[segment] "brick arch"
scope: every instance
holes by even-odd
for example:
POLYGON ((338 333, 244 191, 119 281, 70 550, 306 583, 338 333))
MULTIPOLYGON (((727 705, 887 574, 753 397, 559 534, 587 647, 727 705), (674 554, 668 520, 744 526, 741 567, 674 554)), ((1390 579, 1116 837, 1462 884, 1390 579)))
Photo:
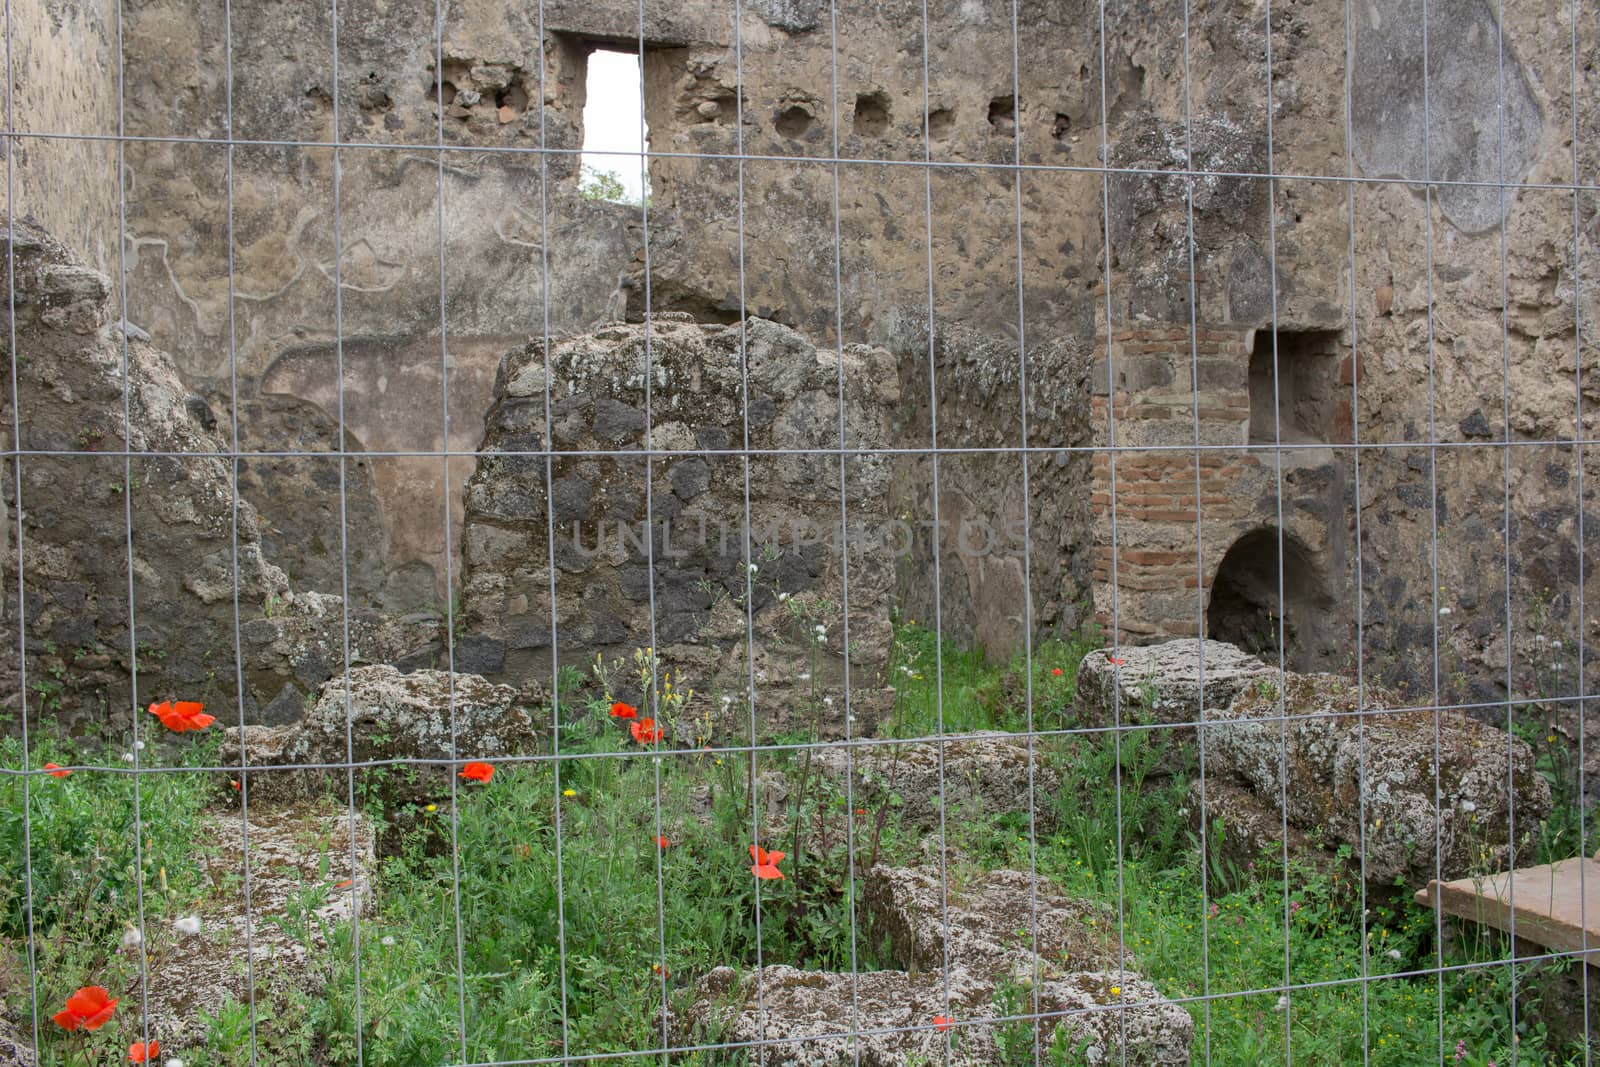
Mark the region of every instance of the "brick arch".
POLYGON ((1223 556, 1210 583, 1205 622, 1207 636, 1232 643, 1276 663, 1281 635, 1285 667, 1302 672, 1333 667, 1336 655, 1334 617, 1335 599, 1330 591, 1329 576, 1321 557, 1299 538, 1272 525, 1258 526, 1235 539, 1223 556), (1279 607, 1280 587, 1284 606, 1279 607))

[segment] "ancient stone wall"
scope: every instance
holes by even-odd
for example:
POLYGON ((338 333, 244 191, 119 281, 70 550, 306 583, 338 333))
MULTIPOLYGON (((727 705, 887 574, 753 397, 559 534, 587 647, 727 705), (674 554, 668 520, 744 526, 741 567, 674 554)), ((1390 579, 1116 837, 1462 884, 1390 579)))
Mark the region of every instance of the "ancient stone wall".
POLYGON ((1243 448, 1240 443, 1270 444, 1284 420, 1252 412, 1252 385, 1246 370, 1262 354, 1271 360, 1272 333, 1214 327, 1123 330, 1099 348, 1093 404, 1098 437, 1119 447, 1094 454, 1096 618, 1122 640, 1140 641, 1207 634, 1262 650, 1279 646, 1278 591, 1282 580, 1290 610, 1285 633, 1293 667, 1343 666, 1353 619, 1328 619, 1329 610, 1354 586, 1349 540, 1343 519, 1349 505, 1349 454, 1315 444, 1348 444, 1348 399, 1340 422, 1337 397, 1319 440, 1297 441, 1295 449, 1243 448), (1284 534, 1282 572, 1278 565, 1280 527, 1284 534))
POLYGON ((117 268, 119 191, 117 164, 118 101, 117 4, 111 0, 17 0, 6 8, 5 23, 11 94, 0 106, 8 109, 5 125, 26 135, 7 139, 3 155, 8 180, 0 185, 0 202, 16 217, 36 221, 101 273, 114 274, 117 268))
POLYGON ((900 448, 938 450, 936 469, 934 453, 905 453, 897 460, 893 512, 905 533, 896 568, 895 608, 907 619, 920 622, 1000 659, 1023 651, 1030 624, 1034 634, 1071 635, 1087 622, 1091 563, 1089 488, 1089 348, 1076 337, 1046 333, 1020 352, 1016 344, 962 323, 940 324, 930 347, 925 330, 912 329, 895 341, 905 408, 900 448))
POLYGON ((7 363, 15 359, 17 412, 6 389, 0 419, 8 430, 17 417, 23 455, 5 463, 3 494, 8 520, 17 520, 6 569, 5 615, 9 628, 20 628, 27 657, 25 689, 15 639, 0 647, 0 669, 12 691, 24 693, 30 715, 79 722, 126 721, 136 703, 183 696, 233 702, 235 587, 246 619, 288 592, 283 574, 260 554, 255 511, 242 501, 235 514, 229 464, 212 454, 225 446, 206 405, 184 388, 166 357, 143 341, 124 340, 110 324, 110 282, 38 227, 16 221, 10 256, 17 350, 5 339, 7 363), (150 454, 124 460, 123 447, 150 454), (16 566, 24 569, 20 603, 16 566))
MULTIPOLYGON (((1589 429, 1592 406, 1573 377, 1591 333, 1595 202, 1592 193, 1539 188, 1596 172, 1596 69, 1570 58, 1594 53, 1600 28, 1557 3, 1507 11, 1503 28, 1490 5, 1473 0, 1428 4, 1428 53, 1424 58, 1421 3, 1386 0, 1349 13, 1335 5, 1274 6, 1269 156, 1265 12, 1231 4, 1196 14, 1189 44, 1173 28, 1179 4, 1158 5, 1136 21, 1117 17, 1112 53, 1146 72, 1143 113, 1108 132, 1113 162, 1145 171, 1108 179, 1109 287, 1096 335, 1108 337, 1118 414, 1114 444, 1193 447, 1195 404, 1200 406, 1202 486, 1196 524, 1194 455, 1118 454, 1119 532, 1119 625, 1133 639, 1188 632, 1218 616, 1218 588, 1250 601, 1249 581, 1219 574, 1233 548, 1260 573, 1276 573, 1278 530, 1283 530, 1290 617, 1296 613, 1292 571, 1305 569, 1300 611, 1328 609, 1334 633, 1353 636, 1359 608, 1367 670, 1422 700, 1482 701, 1573 692, 1578 635, 1600 636, 1577 608, 1596 593, 1588 566, 1580 588, 1579 514, 1595 475, 1562 440, 1589 429), (1232 345, 1218 366, 1205 350, 1220 330, 1232 345), (1149 369, 1150 343, 1170 349, 1169 368, 1149 369), (1271 443, 1285 441, 1281 493, 1271 443), (1165 176, 1192 160, 1201 177, 1165 176), (1260 357, 1277 351, 1277 382, 1260 357), (1216 407, 1220 389, 1232 398, 1226 417, 1216 407), (1348 30, 1351 98, 1344 96, 1348 30)), ((1100 574, 1109 577, 1110 493, 1101 494, 1100 574)), ((1344 667, 1357 651, 1348 641, 1339 660, 1302 648, 1300 663, 1344 667)), ((1104 418, 1100 442, 1114 443, 1104 418)))
MULTIPOLYGON (((1298 662, 1326 666, 1361 612, 1364 662, 1393 682, 1443 700, 1567 694, 1575 686, 1581 599, 1593 600, 1577 527, 1594 475, 1567 441, 1591 428, 1592 390, 1572 376, 1588 359, 1599 309, 1595 194, 1560 189, 1600 167, 1600 76, 1591 63, 1600 29, 1558 0, 1498 12, 1485 0, 1433 0, 1397 0, 1352 9, 1312 3, 1224 5, 960 2, 828 6, 817 3, 484 3, 436 9, 424 0, 323 5, 238 3, 229 10, 155 0, 122 11, 126 144, 128 316, 172 354, 184 381, 251 450, 326 451, 338 444, 375 454, 347 464, 301 454, 250 457, 240 478, 264 517, 262 546, 296 580, 387 611, 444 604, 471 462, 409 453, 475 447, 502 351, 531 336, 574 334, 616 314, 675 309, 730 324, 751 313, 798 327, 822 344, 865 340, 894 351, 903 382, 921 376, 925 351, 903 341, 931 322, 963 324, 994 343, 1101 345, 1106 363, 1104 443, 1137 448, 1118 454, 1118 625, 1130 640, 1191 632, 1222 619, 1236 641, 1271 611, 1280 529, 1302 604, 1335 605, 1298 662), (598 46, 641 50, 652 190, 648 209, 587 201, 575 191, 589 55, 598 46), (1198 522, 1188 520, 1196 474, 1170 450, 1192 445, 1197 405, 1203 448, 1198 522)), ((14 11, 26 127, 115 132, 110 9, 33 3, 14 11)), ((107 143, 17 142, 19 201, 111 273, 117 176, 107 143)), ((1061 535, 1031 566, 1057 577, 1033 590, 1036 626, 1069 628, 1085 571, 1080 522, 1038 514, 1061 535)), ((940 445, 1002 448, 1014 408, 965 386, 957 362, 931 373, 937 408, 981 397, 968 425, 944 409, 940 445)), ((959 552, 940 566, 953 631, 1011 648, 1017 627, 963 604, 963 587, 1017 589, 1016 574, 974 570, 959 552)), ((998 453, 988 467, 942 461, 940 514, 1020 513, 998 453)), ((1109 490, 1094 541, 1102 582, 1111 576, 1109 490)), ((1044 496, 1071 490, 1030 468, 1044 496)), ((902 495, 907 516, 933 510, 902 495)))
MULTIPOLYGON (((129 280, 134 320, 174 353, 184 377, 219 411, 234 407, 230 357, 237 359, 241 442, 246 448, 334 447, 341 410, 350 447, 388 453, 474 446, 495 363, 514 338, 585 329, 619 302, 636 321, 647 306, 729 323, 747 312, 802 326, 811 337, 886 342, 903 318, 937 316, 991 326, 1015 320, 1019 298, 1041 329, 1084 320, 1095 220, 1071 206, 1090 197, 1092 178, 1065 170, 1015 182, 1009 171, 1020 123, 1030 162, 1091 163, 1098 87, 1080 12, 1041 8, 1022 41, 1023 109, 1012 85, 1010 7, 938 2, 927 13, 934 50, 925 87, 920 52, 902 45, 921 30, 921 8, 909 3, 840 12, 836 45, 824 4, 749 4, 737 26, 721 0, 664 5, 546 3, 540 8, 500 2, 449 7, 436 41, 431 1, 340 3, 337 57, 328 8, 307 2, 238 5, 231 22, 182 0, 158 0, 129 8, 126 37, 129 132, 149 137, 222 137, 231 104, 235 137, 284 143, 235 147, 156 140, 129 145, 129 280), (652 161, 648 233, 643 210, 585 200, 576 191, 588 55, 597 46, 637 49, 642 38, 652 161), (938 165, 926 186, 917 162, 927 150, 938 165), (831 166, 836 123, 841 155, 856 162, 831 166), (1016 261, 1017 218, 1022 220, 1024 269, 1016 261), (738 165, 724 156, 740 151, 765 158, 738 165), (343 143, 335 192, 333 139, 343 143), (442 434, 447 384, 451 432, 442 434)), ((448 495, 430 459, 377 455, 346 477, 345 535, 325 463, 266 460, 253 465, 251 489, 268 524, 268 547, 298 581, 329 589, 349 545, 352 596, 393 609, 445 600, 447 495, 456 527, 469 461, 454 461, 448 495)))
POLYGON ((892 462, 900 384, 889 352, 863 345, 821 351, 793 330, 758 318, 735 326, 692 323, 681 313, 664 313, 639 326, 618 323, 546 346, 538 339, 510 352, 501 368, 477 470, 467 487, 461 649, 473 658, 468 668, 496 679, 549 680, 556 664, 588 672, 597 654, 616 662, 614 695, 639 701, 634 652, 651 648, 680 689, 700 694, 681 714, 667 705, 658 710, 682 744, 710 735, 709 724, 742 728, 753 683, 761 733, 821 726, 828 732, 843 731, 846 565, 852 705, 864 730, 878 711, 891 634, 887 609, 896 561, 885 544, 892 462), (557 452, 549 466, 539 451, 557 452))

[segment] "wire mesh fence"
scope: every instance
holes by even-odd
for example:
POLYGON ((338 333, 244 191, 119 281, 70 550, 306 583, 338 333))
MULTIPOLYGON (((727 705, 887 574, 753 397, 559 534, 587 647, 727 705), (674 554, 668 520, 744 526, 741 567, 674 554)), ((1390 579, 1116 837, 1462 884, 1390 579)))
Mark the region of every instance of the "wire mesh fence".
POLYGON ((1590 1063, 1599 859, 1592 833, 1587 517, 1596 282, 1600 13, 1572 0, 1506 9, 1477 0, 1316 4, 750 0, 497 2, 7 2, 6 588, 5 905, 0 966, 0 1059, 23 1064, 767 1064, 1590 1063), (638 152, 595 149, 600 125, 637 135, 638 152))

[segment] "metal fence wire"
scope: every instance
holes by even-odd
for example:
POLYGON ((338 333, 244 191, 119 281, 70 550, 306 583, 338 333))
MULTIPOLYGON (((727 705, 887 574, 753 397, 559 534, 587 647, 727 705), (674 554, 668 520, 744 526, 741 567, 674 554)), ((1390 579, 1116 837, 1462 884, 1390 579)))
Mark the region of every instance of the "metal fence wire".
POLYGON ((1600 863, 1592 833, 1587 506, 1600 214, 1600 10, 1576 0, 1370 0, 1367 4, 949 0, 538 0, 450 5, 438 0, 7 0, 6 683, 0 1062, 36 1065, 965 1064, 1590 1064, 1600 863), (621 98, 637 152, 585 146, 621 98), (622 52, 636 87, 595 78, 597 52, 622 52))

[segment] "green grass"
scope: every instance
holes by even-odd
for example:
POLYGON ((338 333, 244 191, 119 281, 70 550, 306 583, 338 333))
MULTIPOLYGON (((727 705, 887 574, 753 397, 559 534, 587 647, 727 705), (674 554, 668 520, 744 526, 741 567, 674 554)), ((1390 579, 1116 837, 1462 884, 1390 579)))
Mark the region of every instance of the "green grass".
MULTIPOLYGON (((361 1062, 402 1067, 471 1060, 624 1053, 660 1043, 664 1005, 681 1018, 699 976, 714 967, 779 962, 825 970, 880 967, 868 937, 851 938, 850 862, 917 863, 923 854, 894 811, 866 813, 848 840, 842 786, 820 777, 802 753, 761 753, 759 770, 781 772, 787 787, 781 834, 764 844, 787 851, 784 882, 758 882, 750 876, 749 756, 706 752, 655 758, 631 740, 595 680, 568 675, 561 763, 502 764, 487 785, 459 784, 457 803, 386 805, 377 777, 362 790, 368 813, 389 827, 375 908, 357 929, 335 928, 331 948, 314 954, 329 981, 322 995, 261 1007, 257 1021, 267 1060, 357 1064, 358 988, 361 1062)), ((1365 957, 1360 899, 1354 887, 1266 854, 1252 866, 1203 865, 1187 807, 1186 756, 1135 730, 1121 737, 1071 734, 1041 737, 1039 746, 1064 772, 1061 794, 1038 799, 1053 808, 1054 830, 1031 842, 1025 811, 949 820, 949 835, 971 867, 1033 866, 1068 894, 1110 904, 1140 973, 1185 1004, 1196 1021, 1195 1064, 1350 1064, 1458 1064, 1509 1063, 1512 1044, 1508 964, 1405 977, 1440 963, 1432 914, 1401 893, 1370 902, 1365 957)), ((32 782, 30 811, 41 1002, 50 1009, 78 984, 137 980, 116 938, 133 917, 131 775, 83 774, 32 782)), ((891 676, 899 694, 886 736, 1026 727, 1030 681, 1035 729, 1064 727, 1079 662, 1094 640, 1041 642, 1031 663, 991 664, 914 626, 898 627, 891 676)), ((203 894, 193 820, 221 791, 197 774, 166 774, 139 782, 146 829, 145 916, 179 914, 203 894), (154 877, 160 866, 169 872, 165 896, 154 877)), ((235 1001, 211 1007, 205 1045, 180 1051, 188 1067, 249 1063, 249 1012, 235 1001)), ((1558 1047, 1531 1021, 1543 979, 1518 970, 1519 1062, 1577 1063, 1582 1051, 1558 1047)), ((7 885, 21 885, 21 780, 0 777, 7 885)), ((1446 966, 1499 959, 1504 940, 1482 933, 1445 949, 1446 966)), ((118 761, 118 751, 39 747, 30 762, 118 761)), ((1033 1063, 1025 1028, 1000 1036, 1005 1063, 1033 1063)), ((1550 824, 1554 849, 1575 822, 1572 797, 1563 794, 1550 824)), ((13 947, 21 932, 21 902, 13 890, 0 921, 13 947)), ((1544 772, 1558 777, 1564 753, 1534 737, 1544 772)), ((50 1037, 43 1062, 60 1065, 71 1048, 50 1037)), ((1028 1004, 1026 992, 1004 984, 1000 1004, 1028 1004)), ((1045 1063, 1078 1063, 1071 1049, 1045 1050, 1045 1063)), ((200 762, 208 750, 192 745, 166 758, 200 762)), ((3 743, 7 766, 22 765, 16 742, 3 743)), ((659 1058, 619 1056, 613 1063, 659 1063, 659 1058)), ((681 1063, 742 1062, 685 1055, 681 1063)))

